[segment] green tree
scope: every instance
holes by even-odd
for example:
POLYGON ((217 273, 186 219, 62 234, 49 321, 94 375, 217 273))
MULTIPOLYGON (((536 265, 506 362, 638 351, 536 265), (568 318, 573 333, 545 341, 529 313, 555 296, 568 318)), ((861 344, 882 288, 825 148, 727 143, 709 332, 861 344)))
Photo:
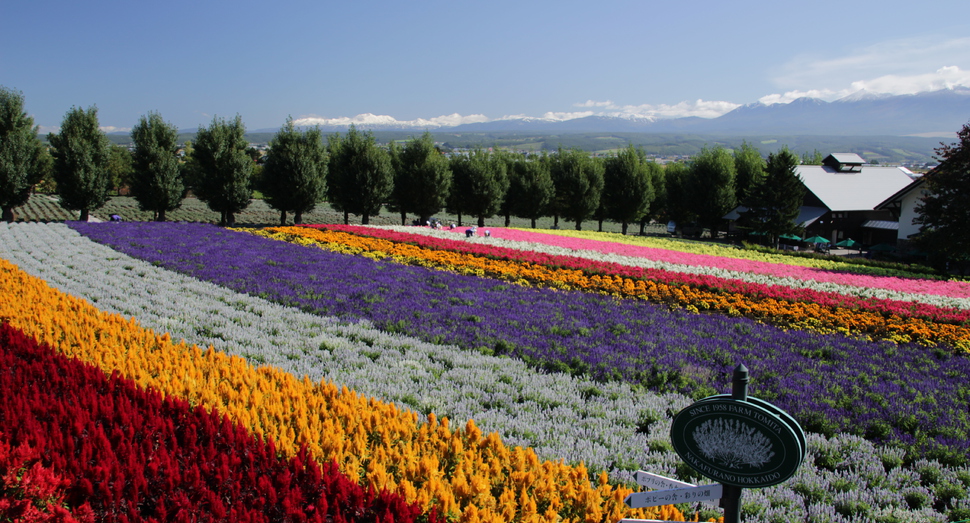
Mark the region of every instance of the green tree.
POLYGON ((292 211, 295 224, 301 224, 303 214, 312 211, 325 196, 328 161, 322 133, 318 127, 301 132, 295 128, 292 117, 288 117, 284 125, 271 141, 258 188, 263 194, 268 205, 280 212, 280 224, 285 226, 287 213, 292 211))
POLYGON ((798 157, 785 146, 779 152, 770 154, 766 166, 766 178, 760 183, 752 187, 743 203, 747 210, 740 215, 739 225, 765 236, 772 245, 777 245, 779 235, 800 233, 800 226, 796 223, 805 195, 805 186, 797 173, 798 157))
POLYGON ((645 155, 630 143, 628 147, 609 157, 605 160, 604 185, 602 200, 606 218, 621 223, 622 234, 626 235, 629 223, 641 220, 648 213, 654 194, 650 170, 645 155))
POLYGON ((963 266, 970 258, 970 175, 970 124, 965 124, 957 134, 959 142, 946 145, 941 143, 941 147, 936 149, 940 164, 924 176, 924 186, 927 193, 916 207, 917 217, 914 222, 923 226, 917 239, 919 245, 930 254, 930 260, 933 265, 941 269, 945 269, 949 261, 963 266))
POLYGON ((812 153, 803 153, 801 160, 801 164, 806 165, 822 165, 824 159, 823 155, 819 150, 815 149, 812 153))
POLYGON ((3 221, 11 222, 15 220, 14 209, 27 203, 32 189, 45 177, 48 166, 44 147, 37 135, 37 129, 33 120, 24 110, 24 98, 22 94, 0 86, 0 207, 3 221))
POLYGON ((379 215, 381 208, 393 190, 394 175, 390 154, 378 147, 372 133, 359 132, 353 124, 344 138, 334 134, 328 141, 331 155, 327 178, 327 194, 331 204, 336 209, 344 212, 347 223, 349 214, 360 215, 362 224, 369 224, 369 217, 379 215))
POLYGON ((640 235, 644 235, 647 223, 651 220, 661 220, 666 222, 668 201, 665 175, 665 171, 663 167, 654 161, 651 161, 646 164, 649 172, 654 195, 653 200, 648 211, 640 220, 640 227, 639 231, 640 235))
POLYGON ((594 160, 588 153, 578 149, 565 150, 560 147, 551 162, 551 171, 556 193, 555 212, 566 220, 575 221, 576 230, 581 230, 583 221, 591 217, 598 210, 604 184, 604 171, 602 163, 594 160))
POLYGON ((510 183, 506 198, 506 205, 510 213, 518 217, 530 219, 532 228, 536 228, 537 219, 547 214, 547 210, 555 195, 555 189, 551 174, 549 157, 544 153, 540 156, 534 155, 519 157, 513 163, 510 173, 510 183))
POLYGON ((192 180, 192 188, 196 196, 203 201, 214 211, 220 213, 220 226, 233 226, 235 222, 235 215, 248 207, 252 196, 252 190, 250 185, 254 162, 246 150, 248 145, 244 137, 245 129, 241 117, 238 115, 231 121, 215 117, 208 128, 199 128, 192 150, 194 165, 192 180))
POLYGON ((141 211, 152 211, 154 219, 158 221, 166 221, 166 213, 179 208, 186 193, 186 189, 182 174, 178 153, 180 146, 178 140, 178 129, 173 124, 165 122, 159 113, 151 112, 146 116, 142 116, 130 134, 135 147, 131 155, 132 161, 132 174, 129 181, 131 193, 138 203, 141 211))
POLYGON ((53 149, 53 171, 61 206, 66 209, 80 211, 80 221, 87 221, 91 210, 99 209, 108 201, 111 180, 108 168, 111 154, 111 143, 99 127, 96 107, 92 106, 86 110, 76 107, 69 110, 61 124, 60 133, 50 133, 47 138, 53 149))
POLYGON ((692 194, 690 181, 690 167, 684 162, 674 162, 664 165, 664 183, 666 191, 666 209, 668 219, 682 226, 695 222, 697 217, 692 205, 692 194))
POLYGON ((734 158, 736 171, 735 186, 735 197, 738 202, 744 201, 750 187, 756 186, 761 183, 765 176, 765 161, 762 157, 760 151, 743 140, 741 147, 734 152, 734 158))
POLYGON ((130 186, 133 170, 133 159, 132 152, 127 147, 116 144, 111 144, 108 166, 108 170, 110 181, 110 188, 120 195, 123 186, 130 186))
POLYGON ((698 218, 699 223, 710 230, 712 239, 717 237, 719 228, 724 216, 736 207, 735 188, 734 184, 736 173, 734 160, 731 154, 722 147, 718 146, 714 148, 704 148, 699 155, 694 158, 691 164, 691 199, 693 203, 692 207, 698 218))
POLYGON ((401 214, 403 225, 407 212, 417 215, 421 224, 425 223, 434 215, 445 208, 452 185, 452 173, 449 160, 436 148, 431 132, 425 131, 422 136, 409 139, 402 150, 392 149, 392 156, 395 160, 394 206, 401 214))
POLYGON ((477 148, 466 155, 456 155, 451 158, 450 164, 453 175, 452 197, 449 198, 449 210, 455 214, 465 214, 477 217, 477 225, 483 228, 485 219, 494 216, 500 209, 509 185, 505 162, 496 156, 481 148, 477 148))

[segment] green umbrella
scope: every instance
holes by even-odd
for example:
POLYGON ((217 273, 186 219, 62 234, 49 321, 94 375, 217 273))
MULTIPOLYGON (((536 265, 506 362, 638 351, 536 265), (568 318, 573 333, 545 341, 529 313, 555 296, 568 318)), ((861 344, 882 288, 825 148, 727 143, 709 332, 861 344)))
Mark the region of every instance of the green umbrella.
POLYGON ((858 247, 860 244, 850 238, 836 243, 836 247, 845 248, 851 248, 858 247))
POLYGON ((780 235, 780 238, 784 239, 800 241, 802 240, 802 238, 798 236, 789 234, 782 234, 784 235, 780 235))
POLYGON ((831 243, 829 242, 831 241, 826 238, 817 235, 809 238, 806 238, 804 241, 808 243, 831 243))

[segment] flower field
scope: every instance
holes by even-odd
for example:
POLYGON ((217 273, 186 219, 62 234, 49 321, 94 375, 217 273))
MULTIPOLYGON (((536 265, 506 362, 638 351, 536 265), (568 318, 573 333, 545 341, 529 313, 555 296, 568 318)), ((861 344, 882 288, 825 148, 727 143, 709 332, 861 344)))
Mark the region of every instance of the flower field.
MULTIPOLYGON (((594 258, 592 248, 554 254, 522 246, 531 240, 496 237, 468 242, 461 236, 436 238, 377 228, 271 229, 260 232, 289 242, 204 225, 179 223, 15 224, 0 228, 3 292, 0 318, 42 348, 6 350, 74 356, 112 376, 110 390, 147 389, 161 395, 136 401, 155 406, 170 398, 179 416, 210 416, 217 431, 239 433, 239 445, 271 444, 281 459, 258 467, 299 477, 334 474, 335 494, 291 481, 278 497, 322 514, 401 512, 401 519, 484 521, 615 521, 626 514, 674 519, 697 512, 697 506, 666 507, 650 514, 621 506, 633 471, 641 469, 704 482, 680 463, 669 444, 670 415, 700 396, 727 391, 730 370, 742 360, 752 371, 751 393, 790 411, 809 431, 809 456, 799 473, 784 485, 744 492, 744 521, 951 521, 968 509, 968 361, 961 352, 959 295, 947 295, 937 287, 888 285, 882 297, 801 288, 840 300, 886 301, 880 306, 819 305, 890 317, 882 308, 909 301, 903 320, 924 322, 917 333, 867 327, 849 331, 779 320, 739 308, 718 315, 694 295, 687 301, 648 298, 638 289, 667 284, 673 297, 684 287, 719 295, 731 284, 737 300, 755 300, 741 289, 756 284, 722 276, 724 284, 693 285, 675 275, 709 276, 594 258)), ((230 479, 212 465, 217 480, 200 479, 184 507, 214 507, 213 497, 240 495, 238 507, 254 520, 270 516, 242 477, 230 479), (239 484, 230 494, 213 488, 210 482, 239 484)), ((112 493, 85 498, 96 513, 126 510, 112 493)), ((83 518, 79 478, 60 498, 83 518)), ((0 467, 4 440, 18 446, 29 437, 0 431, 0 467)), ((42 464, 65 478, 85 475, 51 462, 42 464)), ((117 457, 139 444, 118 436, 117 457)), ((700 508, 703 520, 717 512, 700 508)))

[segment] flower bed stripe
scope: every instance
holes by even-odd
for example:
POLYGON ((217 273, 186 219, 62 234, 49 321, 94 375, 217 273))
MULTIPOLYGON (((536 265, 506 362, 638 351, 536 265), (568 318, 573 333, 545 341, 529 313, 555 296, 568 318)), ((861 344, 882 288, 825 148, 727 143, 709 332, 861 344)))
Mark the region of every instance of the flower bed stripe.
MULTIPOLYGON (((393 518, 407 523, 422 515, 421 507, 406 503, 399 495, 362 488, 342 475, 334 462, 321 468, 302 450, 289 460, 278 457, 272 441, 261 441, 220 414, 201 407, 192 409, 184 399, 138 389, 133 382, 113 372, 109 378, 101 369, 57 354, 5 323, 1 323, 0 334, 0 397, 7 398, 0 403, 0 445, 42 449, 33 462, 63 476, 64 502, 70 508, 87 507, 102 518, 122 520, 275 521, 343 522, 393 518)), ((436 514, 428 514, 426 520, 438 521, 436 514)))
POLYGON ((126 253, 235 289, 321 313, 351 319, 368 319, 381 329, 412 334, 426 340, 454 343, 464 348, 513 354, 544 368, 589 373, 602 379, 621 378, 658 390, 692 391, 701 394, 726 389, 731 370, 738 361, 757 362, 762 380, 752 392, 794 414, 808 430, 829 434, 845 430, 907 447, 911 456, 920 454, 964 462, 970 447, 967 376, 970 372, 967 358, 907 344, 875 343, 849 338, 780 330, 743 319, 672 312, 643 302, 593 294, 524 288, 489 280, 335 254, 199 224, 77 224, 75 228, 126 253))
MULTIPOLYGON (((319 227, 390 239, 389 234, 406 235, 409 243, 418 243, 422 239, 447 240, 447 244, 464 247, 464 252, 492 253, 484 249, 499 247, 498 252, 510 250, 517 253, 513 259, 531 261, 543 258, 540 253, 551 256, 551 261, 542 263, 557 265, 560 258, 567 260, 566 266, 580 264, 578 268, 591 268, 600 272, 617 273, 616 269, 602 269, 589 264, 588 260, 607 263, 607 267, 633 267, 650 270, 647 274, 657 274, 651 279, 704 285, 710 287, 759 295, 772 292, 772 287, 786 287, 796 291, 803 290, 814 291, 820 295, 807 294, 798 298, 830 305, 843 305, 852 307, 866 303, 872 298, 897 302, 904 310, 925 305, 931 306, 924 311, 916 309, 910 314, 959 321, 970 319, 970 299, 943 295, 908 292, 894 288, 899 281, 911 281, 904 279, 882 277, 875 280, 880 286, 863 286, 796 278, 792 276, 776 276, 707 266, 672 263, 642 256, 621 255, 604 248, 600 250, 575 249, 534 241, 509 240, 493 236, 465 238, 455 235, 453 231, 418 227, 337 225, 308 226, 319 227), (842 297, 855 297, 864 299, 848 302, 841 302, 842 297), (756 284, 755 286, 738 286, 739 283, 756 284)), ((781 291, 783 299, 792 299, 791 291, 781 291)), ((503 253, 502 258, 509 257, 503 253)))
POLYGON ((621 504, 629 490, 608 485, 604 473, 598 486, 590 485, 586 468, 539 460, 531 449, 505 447, 495 433, 484 436, 470 420, 463 429, 450 429, 448 422, 429 415, 428 423, 418 424, 417 416, 326 383, 315 384, 272 368, 252 368, 243 359, 171 342, 167 335, 159 336, 119 316, 102 313, 83 300, 67 296, 30 277, 5 260, 0 261, 0 318, 58 351, 93 364, 108 372, 115 370, 142 386, 229 414, 230 418, 260 435, 273 438, 284 453, 293 457, 304 444, 318 461, 336 461, 351 480, 401 493, 408 502, 416 501, 426 510, 436 507, 442 515, 469 521, 522 521, 559 514, 565 520, 605 521, 640 512, 676 518, 678 512, 670 506, 651 512, 630 511, 621 504))
MULTIPOLYGON (((688 308, 693 311, 714 311, 761 320, 787 328, 796 328, 818 332, 838 332, 906 342, 915 341, 930 344, 943 343, 970 351, 970 327, 962 324, 943 323, 910 316, 916 308, 909 304, 838 297, 836 301, 877 310, 859 310, 853 307, 822 305, 825 297, 789 292, 784 300, 777 297, 787 295, 776 287, 755 286, 734 282, 730 285, 749 294, 723 291, 708 278, 647 271, 609 264, 577 263, 575 258, 561 257, 542 260, 516 261, 518 254, 480 246, 473 255, 460 250, 461 241, 425 247, 404 243, 404 235, 373 228, 358 228, 367 236, 334 230, 329 225, 318 228, 301 227, 275 228, 253 233, 285 240, 301 239, 298 243, 316 242, 322 245, 337 245, 342 247, 327 249, 348 254, 364 253, 373 258, 388 257, 403 263, 448 269, 464 274, 495 277, 519 283, 531 283, 555 288, 596 291, 688 308), (370 237, 368 230, 377 235, 395 235, 395 239, 370 237), (495 259, 494 255, 512 257, 514 260, 495 259), (665 282, 672 275, 673 285, 665 282)), ((954 312, 923 306, 922 311, 935 316, 946 316, 952 321, 961 321, 954 312)), ((970 311, 959 311, 960 316, 969 315, 970 311)))
POLYGON ((652 238, 646 238, 582 231, 555 230, 493 229, 499 237, 528 241, 534 241, 563 246, 567 248, 622 253, 681 264, 718 267, 725 269, 793 277, 838 283, 847 283, 859 286, 884 287, 908 292, 966 298, 970 297, 970 282, 889 275, 901 272, 828 260, 774 255, 710 244, 699 245, 652 238), (609 237, 611 241, 602 241, 603 237, 609 237))

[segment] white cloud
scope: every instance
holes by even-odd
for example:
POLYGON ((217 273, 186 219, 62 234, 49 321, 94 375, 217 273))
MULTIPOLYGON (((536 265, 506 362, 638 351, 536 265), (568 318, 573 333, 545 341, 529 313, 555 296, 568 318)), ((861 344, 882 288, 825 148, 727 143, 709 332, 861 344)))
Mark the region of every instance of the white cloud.
POLYGON ((970 71, 961 70, 958 66, 945 66, 932 73, 918 74, 905 76, 892 74, 883 76, 870 80, 855 81, 851 85, 853 91, 863 90, 876 93, 903 94, 913 94, 921 92, 932 91, 957 87, 970 87, 970 71))
POLYGON ((341 117, 329 118, 312 115, 302 117, 294 120, 294 126, 311 126, 315 125, 328 126, 348 126, 352 124, 359 126, 384 126, 389 125, 422 128, 422 127, 431 128, 489 121, 487 117, 480 114, 465 116, 455 113, 448 115, 444 115, 428 119, 419 118, 414 120, 399 120, 389 115, 375 115, 371 113, 366 113, 351 117, 341 117))
POLYGON ((945 66, 933 72, 908 75, 890 74, 867 80, 858 80, 849 82, 844 88, 836 90, 828 89, 794 90, 788 91, 783 94, 772 94, 761 97, 759 101, 765 104, 788 103, 796 99, 804 97, 818 98, 828 101, 836 100, 861 91, 866 93, 900 95, 964 87, 970 88, 970 71, 961 70, 958 66, 945 66))
POLYGON ((799 90, 823 89, 838 91, 849 89, 851 83, 861 78, 885 78, 890 77, 911 78, 925 75, 944 66, 970 68, 970 37, 942 39, 938 36, 901 38, 879 42, 865 47, 851 50, 846 55, 835 57, 821 57, 813 55, 799 55, 790 60, 772 80, 778 86, 788 91, 799 90))
POLYGON ((126 132, 130 132, 132 128, 128 127, 104 126, 100 126, 99 128, 102 132, 107 133, 126 132))
POLYGON ((723 101, 707 101, 699 99, 695 101, 686 101, 671 105, 663 104, 619 105, 609 101, 603 102, 588 101, 575 104, 576 107, 595 107, 600 110, 596 112, 588 111, 582 113, 572 113, 587 116, 593 115, 626 118, 660 119, 686 117, 691 116, 706 118, 714 118, 722 115, 738 107, 740 104, 723 101))

